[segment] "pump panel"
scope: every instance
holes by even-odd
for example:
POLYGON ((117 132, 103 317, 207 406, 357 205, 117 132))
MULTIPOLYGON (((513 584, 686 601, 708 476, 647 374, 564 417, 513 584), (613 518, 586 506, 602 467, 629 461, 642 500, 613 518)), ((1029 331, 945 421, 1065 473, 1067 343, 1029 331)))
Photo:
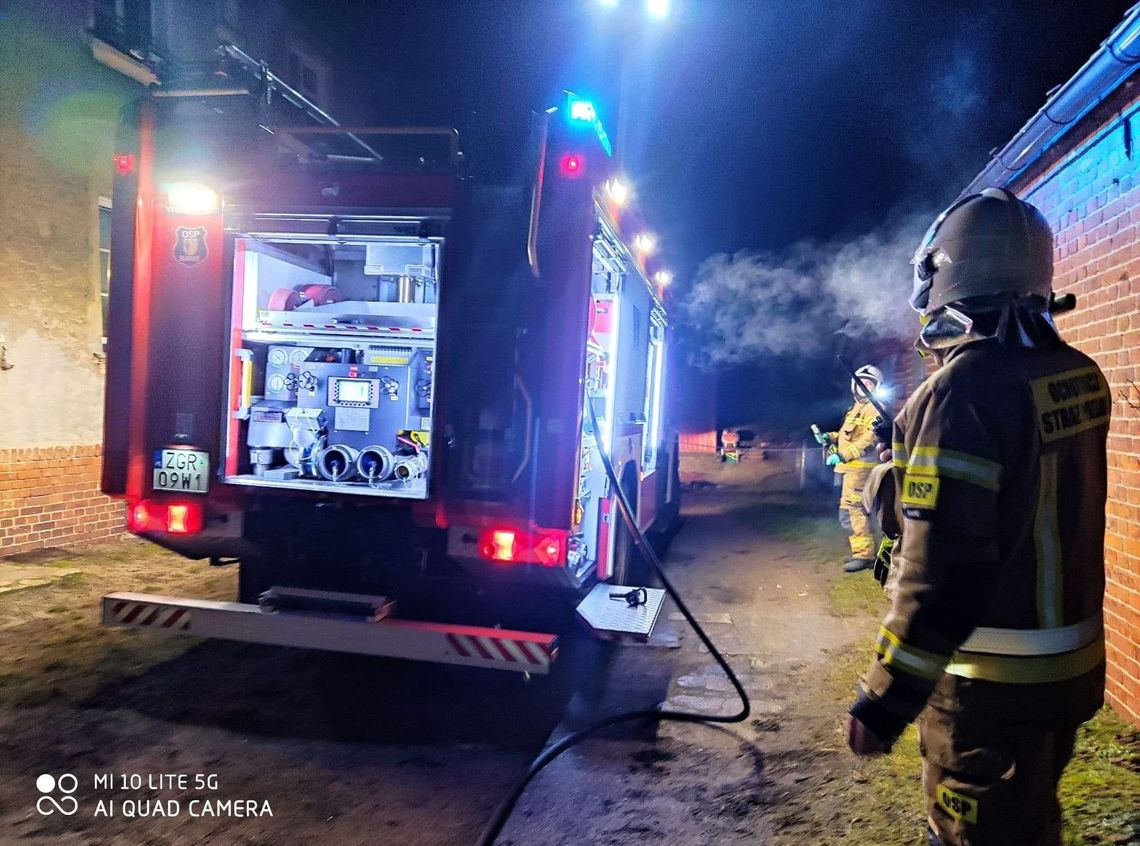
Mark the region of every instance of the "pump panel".
POLYGON ((238 236, 234 246, 233 340, 225 478, 229 484, 300 489, 420 499, 427 498, 430 469, 437 303, 442 238, 289 235, 276 233, 270 236, 238 236))

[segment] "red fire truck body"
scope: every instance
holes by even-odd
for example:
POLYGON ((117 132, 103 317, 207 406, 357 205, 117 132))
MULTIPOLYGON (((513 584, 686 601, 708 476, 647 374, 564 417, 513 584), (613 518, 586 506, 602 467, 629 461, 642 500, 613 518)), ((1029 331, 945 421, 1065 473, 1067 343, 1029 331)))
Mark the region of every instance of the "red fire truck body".
POLYGON ((664 422, 665 308, 642 255, 629 245, 641 227, 630 208, 615 201, 607 139, 589 103, 574 98, 540 116, 517 180, 503 188, 482 187, 465 176, 454 130, 346 129, 325 122, 267 129, 255 99, 231 92, 156 91, 124 117, 116 161, 103 490, 126 500, 130 531, 189 557, 239 565, 239 603, 217 603, 123 593, 104 597, 104 622, 185 633, 545 672, 555 653, 555 637, 514 628, 531 625, 520 597, 553 592, 575 603, 599 582, 640 583, 636 555, 600 460, 605 449, 644 529, 675 519, 678 507, 675 442, 664 422), (436 158, 389 156, 417 144, 439 149, 436 158))

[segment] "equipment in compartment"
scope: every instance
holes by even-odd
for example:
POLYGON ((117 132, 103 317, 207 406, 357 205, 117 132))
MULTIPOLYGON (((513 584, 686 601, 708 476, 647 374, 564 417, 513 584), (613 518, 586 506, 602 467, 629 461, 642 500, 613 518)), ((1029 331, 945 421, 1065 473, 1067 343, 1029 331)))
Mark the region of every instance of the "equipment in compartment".
POLYGON ((273 237, 238 236, 235 241, 233 328, 235 332, 234 366, 243 368, 230 382, 249 386, 230 402, 238 422, 227 439, 227 482, 234 484, 425 499, 430 469, 428 438, 432 428, 434 363, 442 239, 420 236, 403 224, 381 241, 370 233, 357 239, 284 232, 273 237))
POLYGON ((362 449, 359 453, 357 459, 357 474, 371 485, 386 481, 391 477, 395 462, 395 456, 388 448, 378 445, 372 445, 362 449))
POLYGON ((266 361, 264 395, 267 400, 278 400, 296 403, 301 367, 314 348, 297 346, 274 345, 269 348, 266 361))
POLYGON ((397 459, 393 473, 396 479, 407 482, 422 476, 428 470, 428 459, 426 454, 422 453, 415 454, 397 459))
POLYGON ((279 288, 272 291, 269 296, 267 307, 272 311, 292 311, 310 305, 315 307, 328 305, 342 302, 344 298, 343 294, 336 288, 328 284, 302 284, 293 289, 285 288, 279 288))
POLYGON ((426 428, 431 424, 431 350, 391 345, 313 347, 280 343, 266 347, 264 399, 252 405, 246 442, 254 475, 262 479, 284 481, 295 479, 320 480, 339 487, 384 490, 424 483, 429 465, 426 428))

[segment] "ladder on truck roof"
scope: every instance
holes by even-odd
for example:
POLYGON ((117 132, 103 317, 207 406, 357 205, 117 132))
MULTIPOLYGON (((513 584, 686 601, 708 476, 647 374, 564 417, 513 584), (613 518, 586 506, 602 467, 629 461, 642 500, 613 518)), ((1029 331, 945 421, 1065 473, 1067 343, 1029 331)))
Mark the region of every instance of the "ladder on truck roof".
MULTIPOLYGON (((293 153, 329 161, 383 163, 386 156, 378 149, 380 140, 395 137, 442 137, 446 143, 446 164, 456 171, 463 166, 463 155, 459 147, 459 132, 452 127, 417 126, 373 127, 343 126, 321 107, 270 70, 266 62, 257 60, 233 44, 223 43, 216 51, 224 66, 205 77, 198 66, 188 75, 177 76, 150 90, 155 98, 256 97, 258 104, 260 125, 293 153)), ((418 161, 422 164, 428 162, 426 156, 420 155, 418 161)))

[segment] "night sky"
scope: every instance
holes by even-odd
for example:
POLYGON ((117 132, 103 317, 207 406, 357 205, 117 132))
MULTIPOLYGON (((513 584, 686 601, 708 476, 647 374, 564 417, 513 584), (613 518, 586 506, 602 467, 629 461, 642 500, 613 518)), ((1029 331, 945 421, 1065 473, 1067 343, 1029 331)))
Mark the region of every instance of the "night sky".
MULTIPOLYGON (((1132 4, 1127 0, 1036 2, 877 0, 873 2, 766 2, 762 0, 673 0, 671 18, 661 23, 644 19, 640 0, 623 0, 617 10, 603 8, 597 0, 417 0, 413 2, 293 2, 314 40, 350 66, 358 118, 382 124, 449 124, 459 128, 471 172, 488 183, 514 172, 514 151, 524 140, 530 112, 557 102, 557 91, 567 87, 597 99, 614 136, 620 73, 628 74, 631 94, 624 161, 647 217, 662 237, 664 255, 677 272, 676 297, 683 298, 700 262, 713 253, 758 250, 776 254, 797 246, 840 244, 883 229, 898 229, 900 216, 931 217, 954 198, 988 159, 1042 105, 1050 89, 1068 79, 1104 40, 1132 4)), ((805 360, 792 365, 779 356, 762 356, 746 368, 755 378, 770 382, 785 400, 799 399, 786 388, 803 382, 805 360)), ((827 380, 840 387, 844 380, 830 367, 827 380)))

